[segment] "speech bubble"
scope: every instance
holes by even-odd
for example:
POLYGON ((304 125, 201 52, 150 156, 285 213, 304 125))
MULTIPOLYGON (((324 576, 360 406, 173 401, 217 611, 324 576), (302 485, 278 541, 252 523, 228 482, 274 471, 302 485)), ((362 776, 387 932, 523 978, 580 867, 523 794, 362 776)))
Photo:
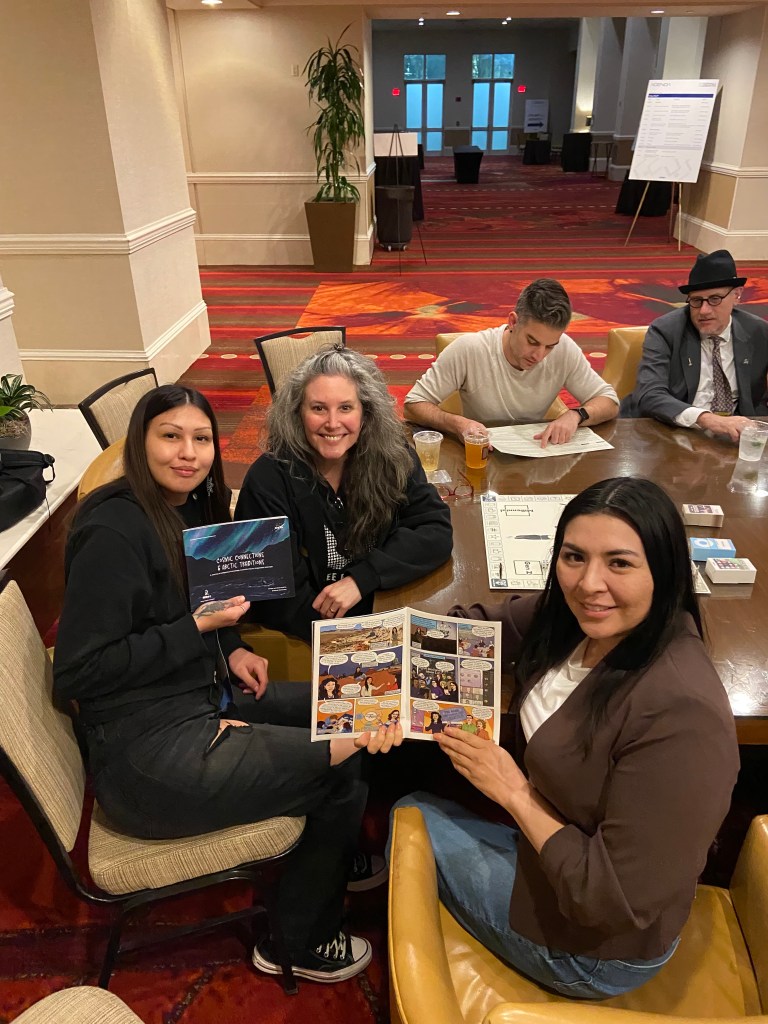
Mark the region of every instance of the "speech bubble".
POLYGON ((372 697, 359 697, 357 702, 358 707, 363 706, 377 705, 378 701, 372 697))
POLYGON ((400 705, 400 701, 395 699, 381 701, 380 706, 382 709, 389 708, 399 708, 400 705))
POLYGON ((352 710, 353 705, 350 701, 342 700, 324 701, 318 705, 318 710, 323 713, 331 714, 344 712, 352 710))
POLYGON ((361 688, 359 684, 353 683, 345 684, 341 687, 341 693, 348 696, 355 696, 359 694, 361 688))
POLYGON ((375 652, 369 651, 365 651, 363 652, 358 652, 350 655, 349 658, 353 663, 362 665, 367 664, 376 664, 376 656, 375 652))
POLYGON ((444 639, 446 635, 443 631, 435 629, 431 629, 426 632, 426 636, 438 639, 444 639))
POLYGON ((454 664, 450 663, 446 661, 435 661, 435 668, 442 671, 446 671, 453 672, 455 668, 454 664))
POLYGON ((330 654, 324 654, 320 656, 320 662, 329 666, 340 665, 345 664, 348 659, 346 654, 330 654))
POLYGON ((493 627, 485 626, 472 626, 472 634, 479 637, 490 637, 494 636, 495 631, 493 627))
POLYGON ((436 701, 421 699, 413 700, 412 707, 419 710, 428 711, 440 711, 440 706, 436 701))
POLYGON ((491 663, 478 658, 467 658, 461 660, 461 667, 469 669, 476 669, 484 671, 490 670, 492 667, 491 663))
POLYGON ((391 651, 384 651, 376 654, 377 662, 380 664, 385 664, 390 663, 394 661, 396 657, 395 653, 391 651))
POLYGON ((478 707, 473 709, 473 716, 478 719, 487 720, 493 718, 493 709, 485 707, 478 707))
POLYGON ((416 666, 420 668, 425 668, 429 667, 429 662, 427 659, 419 657, 415 657, 411 659, 411 664, 416 666))
POLYGON ((375 721, 380 717, 377 712, 371 712, 373 711, 364 713, 364 719, 367 721, 375 721))

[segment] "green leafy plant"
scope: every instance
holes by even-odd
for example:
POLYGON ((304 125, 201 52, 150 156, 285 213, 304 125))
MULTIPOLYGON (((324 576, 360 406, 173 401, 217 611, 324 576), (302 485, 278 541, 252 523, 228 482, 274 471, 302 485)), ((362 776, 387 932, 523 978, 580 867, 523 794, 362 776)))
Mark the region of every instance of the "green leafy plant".
POLYGON ((47 396, 32 386, 23 383, 21 374, 13 376, 9 374, 0 377, 0 419, 22 419, 28 410, 34 409, 53 408, 47 396))
POLYGON ((341 45, 348 24, 334 45, 328 38, 327 45, 313 52, 303 69, 310 100, 319 106, 319 116, 306 130, 312 134, 318 183, 324 175, 325 181, 315 197, 314 202, 353 202, 359 200, 359 191, 341 172, 347 157, 360 169, 353 152, 354 147, 364 140, 364 121, 362 107, 363 85, 362 73, 354 55, 359 52, 355 46, 341 45))

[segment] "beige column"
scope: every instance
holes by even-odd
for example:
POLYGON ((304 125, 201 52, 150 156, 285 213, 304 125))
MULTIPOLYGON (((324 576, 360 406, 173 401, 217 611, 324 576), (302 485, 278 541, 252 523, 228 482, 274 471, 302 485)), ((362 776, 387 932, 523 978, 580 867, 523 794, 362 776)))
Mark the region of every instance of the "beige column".
POLYGON ((704 251, 728 248, 737 260, 765 259, 768 252, 768 62, 768 8, 761 6, 741 13, 710 19, 702 64, 702 77, 719 78, 721 87, 698 182, 685 188, 681 238, 704 251))
POLYGON ((571 121, 571 131, 589 130, 588 120, 592 118, 595 91, 596 71, 601 29, 601 18, 581 18, 579 25, 579 30, 574 94, 571 121))
POLYGON ((6 285, 15 293, 15 330, 26 376, 59 404, 76 403, 96 386, 118 375, 153 365, 161 381, 175 380, 209 344, 206 308, 202 300, 194 242, 194 213, 189 204, 164 0, 0 0, 0 138, 6 140, 0 160, 0 265, 6 285))

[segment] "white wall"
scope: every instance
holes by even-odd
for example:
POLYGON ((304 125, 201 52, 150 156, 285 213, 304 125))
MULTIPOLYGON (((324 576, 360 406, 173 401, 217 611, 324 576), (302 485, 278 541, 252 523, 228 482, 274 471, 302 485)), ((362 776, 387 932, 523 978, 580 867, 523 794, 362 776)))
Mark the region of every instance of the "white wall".
POLYGON ((407 53, 446 53, 446 77, 444 95, 444 124, 446 128, 471 125, 472 101, 471 57, 473 53, 515 52, 515 76, 512 88, 510 127, 522 128, 526 99, 548 98, 550 102, 550 131, 556 144, 570 128, 575 70, 576 32, 566 27, 550 28, 516 28, 513 21, 507 28, 461 31, 420 29, 389 31, 374 27, 374 119, 377 130, 391 128, 394 123, 405 126, 405 92, 403 76, 403 56, 407 53), (390 94, 393 87, 401 88, 401 95, 395 98, 390 94), (521 83, 527 86, 526 94, 518 94, 516 90, 521 83))

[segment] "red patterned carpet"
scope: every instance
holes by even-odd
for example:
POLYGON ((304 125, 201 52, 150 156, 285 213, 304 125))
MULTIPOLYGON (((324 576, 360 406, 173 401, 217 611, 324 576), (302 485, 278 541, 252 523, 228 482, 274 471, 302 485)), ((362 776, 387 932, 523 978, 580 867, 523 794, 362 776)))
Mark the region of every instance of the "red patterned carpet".
MULTIPOLYGON (((608 328, 618 324, 645 324, 681 299, 676 286, 685 281, 696 251, 666 242, 667 218, 640 219, 631 243, 623 247, 630 220, 613 213, 619 186, 586 174, 563 174, 558 167, 525 167, 516 159, 485 157, 479 186, 454 184, 450 159, 429 160, 424 173, 425 220, 420 229, 428 262, 423 264, 417 236, 399 265, 397 254, 377 251, 372 266, 348 275, 324 277, 309 269, 232 267, 203 269, 201 276, 211 324, 212 346, 182 378, 208 394, 223 427, 230 483, 236 484, 256 453, 269 396, 251 338, 296 324, 337 323, 347 326, 349 345, 377 359, 399 401, 431 360, 436 332, 470 330, 503 322, 520 289, 535 276, 553 276, 564 282, 577 314, 570 330, 598 369, 602 365, 608 328)), ((118 967, 112 987, 147 1024, 305 1024, 383 1024, 389 1020, 385 950, 386 892, 357 895, 350 904, 351 924, 374 942, 374 961, 364 975, 338 986, 302 985, 298 997, 285 997, 277 981, 254 973, 237 938, 223 930, 130 956, 118 967)), ((4 785, 0 787, 0 1024, 7 1023, 42 996, 59 988, 94 981, 106 937, 105 915, 78 902, 65 888, 25 815, 4 785)), ((167 904, 154 914, 160 924, 193 918, 220 905, 221 893, 167 904)), ((740 267, 750 278, 744 301, 757 313, 768 315, 768 269, 765 264, 740 267)), ((372 840, 382 842, 385 815, 372 813, 367 826, 372 840)), ((234 889, 226 899, 233 908, 243 895, 234 889)))

